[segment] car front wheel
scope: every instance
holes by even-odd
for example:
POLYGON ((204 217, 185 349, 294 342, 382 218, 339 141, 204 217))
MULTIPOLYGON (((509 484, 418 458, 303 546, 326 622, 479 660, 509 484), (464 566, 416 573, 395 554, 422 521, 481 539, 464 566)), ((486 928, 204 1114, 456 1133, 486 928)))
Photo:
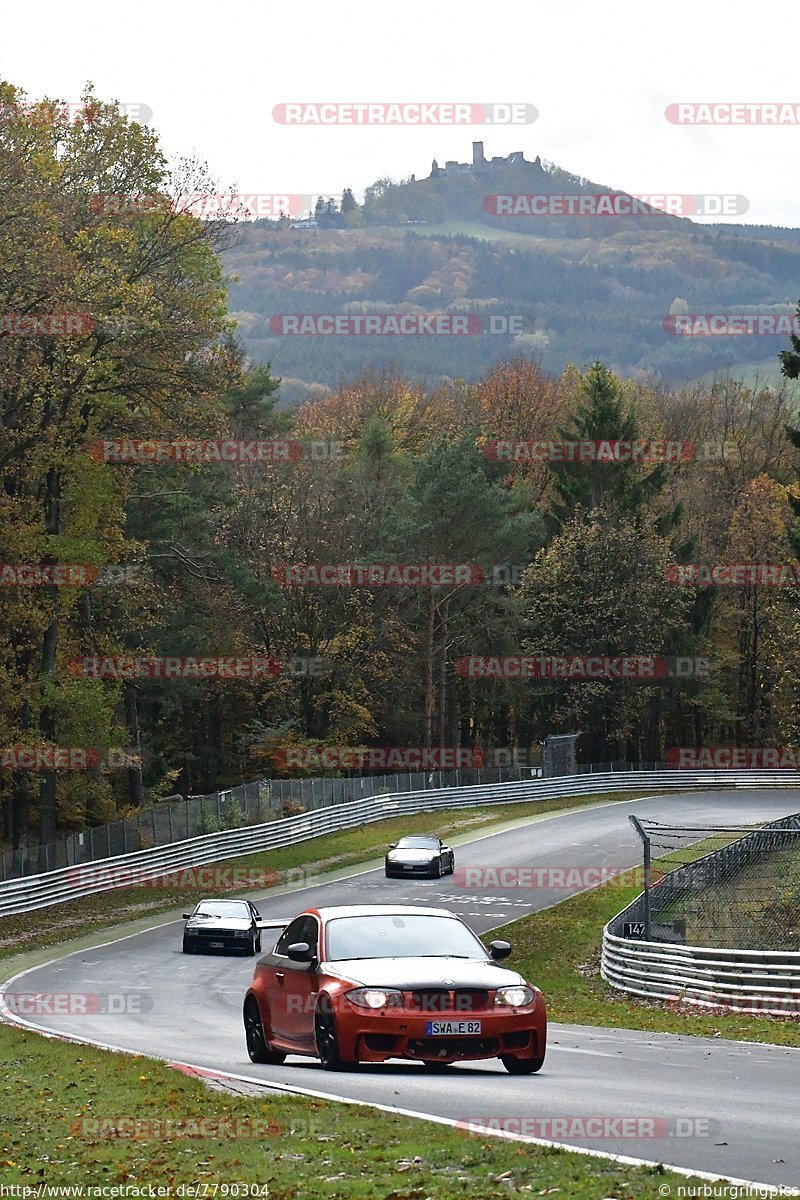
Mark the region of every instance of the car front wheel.
POLYGON ((341 1055, 336 1027, 335 1019, 329 1003, 323 1001, 318 1008, 315 1017, 315 1037, 318 1055, 323 1069, 330 1071, 341 1071, 353 1069, 357 1064, 353 1061, 344 1059, 341 1055))
POLYGON ((507 1072, 513 1075, 521 1075, 535 1073, 542 1069, 544 1061, 544 1056, 534 1059, 520 1059, 513 1056, 502 1056, 501 1061, 507 1072))
POLYGON ((282 1053, 272 1051, 266 1041, 260 1011, 257 1001, 251 996, 245 1002, 243 1014, 248 1054, 252 1062, 279 1065, 284 1062, 286 1055, 282 1053))

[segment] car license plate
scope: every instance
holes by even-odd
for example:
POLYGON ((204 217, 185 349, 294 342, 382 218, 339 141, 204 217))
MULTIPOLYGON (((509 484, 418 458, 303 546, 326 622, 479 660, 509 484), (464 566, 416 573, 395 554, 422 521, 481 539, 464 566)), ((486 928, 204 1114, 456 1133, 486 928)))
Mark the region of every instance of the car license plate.
POLYGON ((409 864, 404 864, 403 867, 404 870, 409 871, 414 870, 413 865, 409 864))
POLYGON ((481 1035, 482 1030, 481 1021, 429 1021, 426 1025, 426 1035, 433 1036, 481 1035))
POLYGON ((209 943, 211 948, 224 948, 224 943, 217 941, 213 941, 209 943))

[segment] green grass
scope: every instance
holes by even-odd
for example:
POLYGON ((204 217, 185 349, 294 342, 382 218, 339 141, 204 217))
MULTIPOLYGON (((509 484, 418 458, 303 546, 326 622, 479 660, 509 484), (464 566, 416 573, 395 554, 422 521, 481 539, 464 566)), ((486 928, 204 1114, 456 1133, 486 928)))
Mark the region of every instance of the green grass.
POLYGON ((800 850, 795 847, 778 851, 749 864, 729 879, 722 880, 676 901, 664 916, 684 918, 687 944, 734 948, 783 950, 794 952, 800 951, 800 850))
MULTIPOLYGON (((696 1015, 675 1003, 639 999, 609 986, 600 976, 600 957, 603 926, 641 892, 641 885, 621 886, 614 882, 564 901, 555 907, 518 920, 485 936, 510 940, 515 952, 510 964, 543 990, 550 1021, 682 1034, 795 1046, 800 1046, 800 1020, 796 1015, 777 1017, 721 1012, 696 1015)), ((680 852, 679 856, 665 856, 657 861, 666 869, 708 852, 709 846, 704 844, 680 852)))
MULTIPOLYGON (((464 1131, 354 1106, 280 1094, 238 1097, 209 1089, 200 1082, 152 1060, 82 1047, 4 1026, 0 1027, 0 1113, 0 1184, 6 1185, 161 1186, 220 1183, 267 1186, 270 1200, 426 1200, 489 1200, 498 1196, 519 1198, 558 1192, 568 1200, 596 1200, 623 1195, 628 1200, 655 1200, 659 1186, 698 1183, 658 1168, 623 1167, 603 1159, 469 1135, 464 1131), (109 1130, 129 1118, 149 1122, 143 1137, 115 1136, 109 1130), (208 1129, 211 1121, 221 1122, 222 1137, 185 1136, 208 1129)), ((459 1113, 458 1092, 453 1088, 453 1116, 466 1119, 475 1114, 459 1113)))
MULTIPOLYGON (((286 848, 256 853, 201 868, 209 872, 215 865, 227 874, 247 871, 253 879, 252 891, 287 883, 302 884, 306 876, 348 868, 383 855, 389 843, 406 834, 433 832, 446 839, 487 831, 502 823, 570 809, 663 793, 651 791, 623 792, 513 804, 499 804, 490 808, 462 808, 388 819, 301 842, 286 848), (266 880, 260 887, 256 880, 266 880)), ((208 887, 207 876, 196 884, 175 886, 175 880, 155 886, 125 887, 22 914, 0 917, 0 959, 53 946, 67 939, 78 938, 133 921, 191 906, 207 895, 225 892, 225 886, 208 887)), ((230 895, 242 893, 241 886, 230 889, 230 895)))

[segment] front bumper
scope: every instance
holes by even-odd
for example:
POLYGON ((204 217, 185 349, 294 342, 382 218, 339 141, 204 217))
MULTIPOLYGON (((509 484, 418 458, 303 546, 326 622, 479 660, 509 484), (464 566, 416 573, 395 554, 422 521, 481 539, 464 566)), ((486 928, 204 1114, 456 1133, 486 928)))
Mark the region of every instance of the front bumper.
POLYGON ((452 1062, 500 1057, 507 1054, 524 1059, 534 1059, 544 1056, 546 1041, 546 1018, 543 1002, 537 1001, 524 1010, 486 1010, 469 1014, 469 1018, 481 1021, 481 1035, 429 1036, 426 1027, 431 1019, 463 1019, 467 1014, 459 1013, 427 1014, 405 1010, 341 1013, 337 1021, 337 1033, 343 1057, 363 1062, 382 1062, 394 1057, 422 1061, 452 1062))
POLYGON ((187 947, 197 952, 206 952, 238 950, 242 952, 249 951, 251 946, 251 933, 244 937, 236 936, 230 931, 216 931, 212 933, 201 933, 196 935, 185 933, 184 938, 187 947))
POLYGON ((415 875, 428 877, 438 873, 437 868, 437 859, 431 862, 415 863, 411 864, 395 863, 385 862, 385 873, 387 877, 410 877, 415 875))

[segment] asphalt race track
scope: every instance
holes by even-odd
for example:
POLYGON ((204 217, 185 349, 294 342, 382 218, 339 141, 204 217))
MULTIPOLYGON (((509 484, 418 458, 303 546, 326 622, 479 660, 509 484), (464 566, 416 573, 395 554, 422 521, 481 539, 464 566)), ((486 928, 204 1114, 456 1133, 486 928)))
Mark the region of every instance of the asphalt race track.
MULTIPOLYGON (((514 1078, 496 1061, 459 1065, 440 1075, 430 1074, 417 1064, 391 1063, 339 1075, 323 1072, 315 1060, 291 1058, 281 1067, 252 1065, 246 1053, 241 1016, 242 998, 253 971, 254 959, 181 954, 182 923, 171 923, 101 947, 82 951, 24 973, 4 989, 10 993, 145 993, 152 1006, 146 1013, 37 1016, 31 1022, 52 1032, 251 1078, 463 1121, 602 1116, 667 1118, 670 1132, 648 1138, 563 1139, 540 1125, 527 1131, 568 1144, 765 1183, 796 1186, 800 1181, 800 1049, 620 1030, 559 1025, 552 1010, 546 1065, 538 1075, 514 1078), (697 1119, 711 1123, 700 1135, 684 1135, 697 1119)), ((717 824, 765 821, 800 810, 800 791, 740 790, 651 798, 553 816, 516 829, 456 845, 456 867, 629 867, 641 862, 641 847, 626 817, 631 813, 677 823, 717 824)), ((480 933, 563 899, 568 890, 542 887, 468 891, 449 875, 440 880, 390 880, 373 870, 287 894, 267 893, 257 901, 263 917, 290 916, 313 904, 401 902, 451 908, 480 933)))

